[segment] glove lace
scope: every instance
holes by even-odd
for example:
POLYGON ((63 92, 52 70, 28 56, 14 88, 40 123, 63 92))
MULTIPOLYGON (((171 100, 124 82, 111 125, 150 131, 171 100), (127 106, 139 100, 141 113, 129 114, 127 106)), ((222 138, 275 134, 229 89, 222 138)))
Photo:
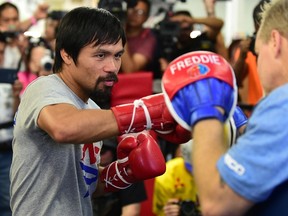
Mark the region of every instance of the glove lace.
MULTIPOLYGON (((128 157, 125 158, 121 159, 115 162, 116 163, 111 163, 108 167, 108 169, 106 173, 106 178, 104 180, 106 189, 107 188, 109 184, 110 185, 118 189, 123 189, 127 188, 131 186, 131 183, 125 180, 121 174, 121 170, 120 172, 118 168, 118 163, 123 163, 128 161, 128 157), (113 181, 118 181, 117 177, 123 182, 128 185, 124 187, 120 187, 118 186, 113 184, 113 181), (109 178, 109 174, 110 168, 113 164, 115 166, 116 174, 112 177, 114 178, 109 178)), ((124 167, 122 172, 127 176, 128 176, 128 174, 125 168, 126 167, 124 167)))
POLYGON ((142 107, 143 108, 146 120, 146 129, 148 130, 152 129, 152 123, 150 115, 147 107, 143 101, 144 100, 138 99, 140 100, 136 100, 132 103, 134 104, 133 110, 131 123, 130 124, 128 130, 126 130, 126 134, 127 133, 133 132, 132 128, 136 114, 136 109, 140 107, 142 107))

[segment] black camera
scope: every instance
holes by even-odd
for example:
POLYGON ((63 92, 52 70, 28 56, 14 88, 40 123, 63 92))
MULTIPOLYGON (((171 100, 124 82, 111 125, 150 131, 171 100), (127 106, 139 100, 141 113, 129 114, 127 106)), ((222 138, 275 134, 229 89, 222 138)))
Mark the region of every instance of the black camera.
POLYGON ((18 69, 4 68, 0 68, 0 83, 8 83, 13 84, 18 78, 18 69))
POLYGON ((13 39, 18 37, 20 33, 19 31, 5 31, 1 33, 4 35, 4 36, 6 40, 13 39))
MULTIPOLYGON (((170 17, 174 15, 173 8, 174 4, 179 0, 175 0, 169 2, 167 8, 160 8, 158 12, 159 13, 165 12, 165 16, 163 20, 156 24, 155 28, 154 26, 154 31, 157 37, 158 37, 158 41, 160 42, 160 46, 162 51, 162 57, 163 57, 169 61, 173 60, 172 52, 176 49, 176 45, 178 41, 178 39, 180 35, 181 30, 180 25, 179 23, 170 21, 170 17)), ((180 0, 182 2, 186 2, 186 0, 180 0)))
POLYGON ((173 58, 172 54, 176 47, 178 40, 178 39, 180 32, 180 26, 178 23, 167 20, 169 19, 165 19, 159 23, 154 29, 154 31, 157 37, 162 51, 161 56, 168 60, 169 61, 173 60, 173 58))
POLYGON ((179 202, 180 208, 180 216, 201 216, 201 214, 195 203, 195 202, 188 200, 183 201, 179 202))
POLYGON ((123 23, 126 21, 127 9, 130 8, 135 7, 137 4, 137 0, 100 0, 97 7, 105 9, 112 13, 114 15, 123 23))

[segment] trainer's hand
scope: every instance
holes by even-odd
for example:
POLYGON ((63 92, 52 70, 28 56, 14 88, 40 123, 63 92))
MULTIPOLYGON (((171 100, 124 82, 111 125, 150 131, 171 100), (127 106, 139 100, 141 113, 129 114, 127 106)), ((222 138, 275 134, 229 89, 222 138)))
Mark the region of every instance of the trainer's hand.
POLYGON ((223 122, 224 122, 231 116, 234 111, 237 99, 237 89, 233 70, 229 63, 221 56, 212 52, 200 51, 196 51, 185 54, 177 58, 170 63, 163 76, 162 81, 162 89, 164 93, 165 101, 170 112, 174 118, 180 125, 188 130, 190 130, 198 121, 209 118, 215 118, 223 122))

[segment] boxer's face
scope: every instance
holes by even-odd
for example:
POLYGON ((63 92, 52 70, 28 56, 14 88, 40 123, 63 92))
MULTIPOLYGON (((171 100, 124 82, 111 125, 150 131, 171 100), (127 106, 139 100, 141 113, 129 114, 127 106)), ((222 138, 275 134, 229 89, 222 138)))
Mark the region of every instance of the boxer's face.
POLYGON ((77 91, 89 98, 91 94, 98 91, 102 92, 111 91, 111 89, 117 80, 117 75, 119 71, 121 64, 121 57, 124 51, 121 39, 119 42, 115 44, 105 44, 94 46, 90 44, 85 47, 81 49, 76 64, 72 61, 70 61, 69 70, 75 83, 73 88, 76 88, 76 92, 77 91))

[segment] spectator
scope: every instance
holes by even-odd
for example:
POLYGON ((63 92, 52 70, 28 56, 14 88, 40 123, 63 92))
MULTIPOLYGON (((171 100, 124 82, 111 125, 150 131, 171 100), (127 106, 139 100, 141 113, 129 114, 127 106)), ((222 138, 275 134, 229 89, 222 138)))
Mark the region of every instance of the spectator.
MULTIPOLYGON (((160 63, 162 71, 166 71, 165 70, 167 66, 170 61, 185 53, 197 50, 215 51, 215 47, 216 39, 223 25, 223 21, 221 19, 214 17, 196 18, 192 17, 189 11, 177 11, 168 19, 171 21, 179 24, 180 28, 177 42, 174 49, 171 50, 171 53, 165 54, 164 58, 160 58, 160 63), (191 38, 191 33, 197 23, 203 25, 208 26, 207 31, 203 32, 198 36, 194 38, 191 38)), ((167 46, 174 46, 171 43, 167 46)))
POLYGON ((139 71, 151 71, 151 64, 154 56, 156 44, 156 38, 151 29, 147 28, 144 28, 143 24, 145 23, 149 16, 150 12, 151 4, 149 0, 138 0, 136 6, 132 8, 128 8, 127 12, 126 29, 127 43, 125 47, 125 51, 122 57, 122 62, 121 71, 126 74, 139 71))
MULTIPOLYGON (((6 83, 0 83, 0 162, 1 160, 0 167, 0 210, 1 216, 11 216, 12 214, 10 207, 10 182, 9 178, 10 168, 12 160, 12 149, 13 127, 13 118, 17 108, 20 101, 19 95, 22 88, 22 86, 19 80, 15 80, 14 84, 6 83)), ((0 64, 2 69, 4 59, 4 51, 6 44, 6 39, 4 35, 0 32, 0 64)))
POLYGON ((52 74, 53 58, 53 52, 50 48, 49 44, 42 38, 35 38, 31 37, 29 40, 29 44, 28 46, 25 61, 26 59, 26 68, 28 68, 24 71, 20 71, 18 74, 18 77, 23 86, 23 88, 21 92, 21 96, 22 95, 27 86, 34 80, 38 77, 40 76, 52 74))
POLYGON ((238 101, 241 106, 249 117, 253 108, 262 97, 263 99, 264 93, 263 88, 261 83, 259 77, 257 70, 257 57, 254 51, 255 38, 260 25, 261 19, 260 13, 265 2, 269 2, 271 0, 261 0, 255 7, 253 11, 253 16, 255 31, 251 36, 239 42, 239 47, 236 51, 232 60, 231 63, 233 67, 236 77, 237 84, 239 89, 239 96, 238 101))
POLYGON ((65 11, 60 11, 54 10, 50 12, 49 12, 47 17, 45 21, 45 25, 44 34, 43 38, 46 40, 50 47, 54 52, 55 48, 55 42, 57 30, 60 22, 63 17, 67 12, 65 11))
POLYGON ((6 34, 7 39, 7 45, 5 51, 5 60, 4 67, 9 68, 14 68, 23 69, 24 65, 21 66, 21 61, 23 52, 20 47, 23 38, 22 34, 26 31, 40 19, 46 18, 48 11, 49 6, 46 3, 40 4, 38 6, 31 18, 23 21, 19 21, 19 12, 17 6, 9 2, 5 2, 0 5, 0 30, 6 34))

